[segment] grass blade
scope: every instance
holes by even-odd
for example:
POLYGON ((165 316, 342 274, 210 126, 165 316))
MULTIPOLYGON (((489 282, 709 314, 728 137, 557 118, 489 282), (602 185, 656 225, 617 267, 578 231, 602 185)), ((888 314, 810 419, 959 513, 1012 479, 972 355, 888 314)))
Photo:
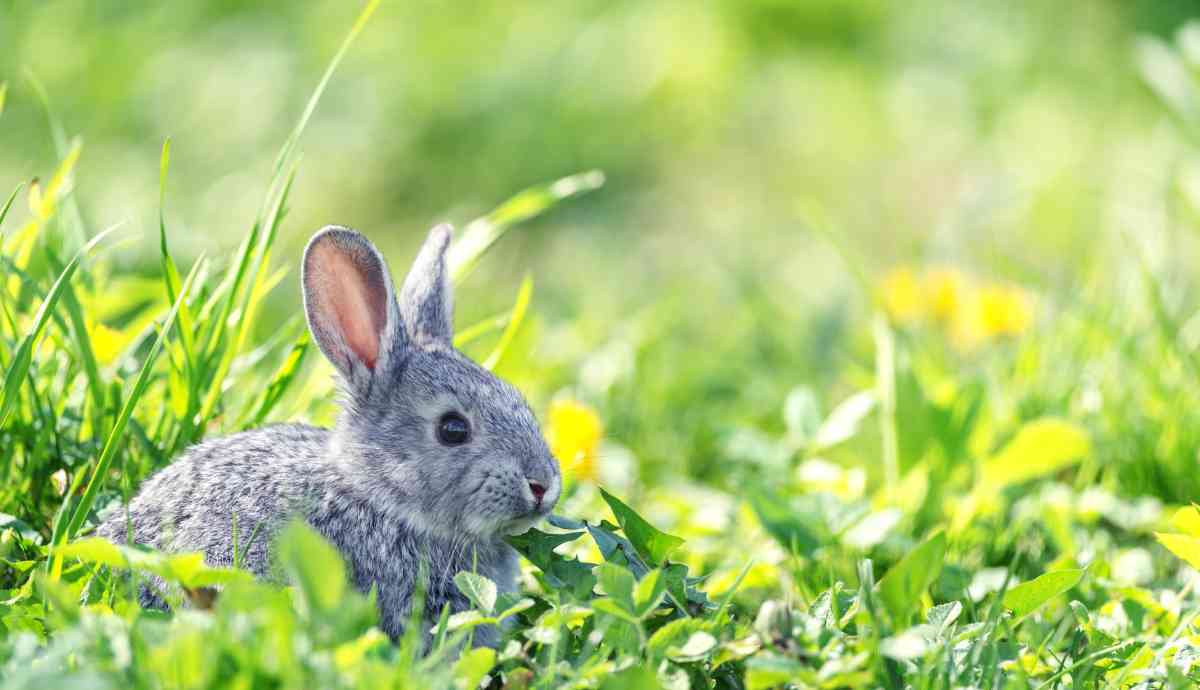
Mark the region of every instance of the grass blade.
POLYGON ((562 178, 554 182, 528 188, 520 192, 483 217, 469 223, 459 238, 450 248, 448 261, 452 280, 456 283, 460 282, 475 266, 484 253, 514 225, 542 214, 563 200, 601 188, 605 181, 604 174, 597 169, 562 178))
POLYGON ((81 360, 87 382, 87 386, 93 407, 93 420, 98 425, 105 406, 103 384, 94 350, 87 328, 81 304, 70 281, 64 285, 63 300, 70 326, 70 331, 81 360))
POLYGON ((308 333, 304 332, 295 342, 277 371, 272 376, 266 388, 256 402, 249 406, 242 416, 242 422, 238 425, 243 429, 260 425, 295 380, 302 364, 309 349, 310 341, 308 333))
POLYGON ((358 16, 350 31, 328 65, 322 77, 311 95, 301 116, 278 154, 274 167, 273 180, 278 180, 297 144, 326 88, 334 73, 347 52, 378 6, 380 0, 369 0, 358 16))
MULTIPOLYGON (((115 455, 133 411, 149 383, 150 374, 174 324, 181 305, 187 296, 193 281, 202 263, 202 258, 195 265, 182 286, 180 294, 168 315, 155 342, 145 360, 133 387, 122 408, 108 437, 90 480, 65 529, 53 543, 58 544, 68 541, 81 527, 94 502, 99 489, 115 455)), ((61 557, 55 555, 52 576, 57 577, 61 567, 61 557)))
POLYGON ((510 322, 513 311, 509 310, 485 319, 460 330, 454 335, 453 343, 456 348, 460 349, 489 333, 502 330, 510 322))
MULTIPOLYGON (((45 88, 32 72, 27 70, 26 77, 43 109, 54 142, 56 153, 61 160, 68 157, 72 148, 78 146, 77 142, 73 144, 67 138, 65 130, 55 115, 45 88)), ((81 245, 86 241, 86 233, 81 213, 74 195, 70 195, 64 200, 65 212, 64 217, 66 225, 75 236, 76 241, 81 245)))
POLYGON ((201 425, 210 418, 220 396, 223 384, 234 359, 244 346, 250 327, 255 321, 258 306, 266 293, 278 281, 274 278, 265 279, 262 270, 269 262, 270 246, 273 242, 278 224, 285 214, 284 208, 295 174, 294 168, 287 178, 286 184, 270 216, 271 223, 263 237, 254 268, 250 273, 252 282, 244 292, 239 311, 239 322, 232 343, 225 343, 220 361, 209 385, 209 389, 200 411, 201 425))
POLYGON ((485 369, 492 370, 498 365, 523 322, 532 294, 533 285, 531 276, 527 274, 524 278, 519 289, 516 301, 513 308, 511 317, 495 348, 482 364, 485 369))
POLYGON ((2 207, 0 207, 0 225, 1 227, 15 199, 24 187, 24 183, 20 183, 14 190, 10 195, 10 196, 2 207))
POLYGON ((33 354, 39 345, 46 326, 57 303, 63 294, 84 255, 116 228, 110 228, 90 241, 77 253, 63 270, 47 294, 34 317, 32 326, 20 343, 6 372, 0 394, 0 429, 7 423, 8 416, 19 395, 19 389, 32 363, 33 354))

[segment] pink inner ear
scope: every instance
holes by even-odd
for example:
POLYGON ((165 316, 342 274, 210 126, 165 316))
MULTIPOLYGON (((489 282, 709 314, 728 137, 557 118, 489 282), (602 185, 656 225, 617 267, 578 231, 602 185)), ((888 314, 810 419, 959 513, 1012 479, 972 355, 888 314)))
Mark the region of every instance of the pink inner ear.
POLYGON ((378 268, 366 262, 357 262, 354 256, 329 245, 314 248, 317 254, 315 264, 321 267, 326 288, 322 292, 327 316, 337 320, 337 328, 346 344, 360 361, 373 370, 378 359, 381 335, 386 324, 386 288, 378 268))

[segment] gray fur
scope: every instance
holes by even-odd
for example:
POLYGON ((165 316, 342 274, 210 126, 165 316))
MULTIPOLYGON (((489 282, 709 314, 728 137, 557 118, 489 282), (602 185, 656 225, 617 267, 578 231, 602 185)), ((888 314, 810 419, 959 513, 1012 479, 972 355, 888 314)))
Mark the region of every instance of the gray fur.
MULTIPOLYGON (((427 559, 430 576, 425 608, 426 631, 447 602, 455 613, 470 605, 451 580, 459 571, 475 571, 493 580, 503 592, 515 589, 518 557, 502 537, 524 531, 551 511, 562 487, 559 472, 530 409, 517 391, 451 347, 450 286, 444 261, 450 232, 444 225, 430 234, 396 303, 383 259, 365 237, 344 228, 326 228, 313 237, 305 256, 303 280, 310 327, 323 352, 339 368, 344 408, 333 430, 297 425, 273 426, 203 442, 146 481, 127 509, 115 511, 99 528, 100 535, 123 543, 131 530, 134 541, 167 551, 200 551, 211 565, 232 566, 236 542, 238 563, 261 577, 273 578, 271 550, 277 531, 293 516, 304 520, 340 550, 360 591, 377 588, 382 629, 394 638, 402 633, 421 559, 427 559), (372 367, 358 358, 339 333, 338 316, 320 312, 330 303, 324 291, 341 289, 337 281, 321 280, 320 266, 309 266, 313 246, 323 241, 349 254, 371 288, 370 298, 386 299, 386 325, 379 337, 379 356, 372 367), (436 422, 451 409, 471 422, 471 439, 462 446, 444 446, 437 440, 436 422), (542 503, 536 503, 529 481, 547 487, 542 503)), ((143 604, 161 607, 165 604, 156 588, 143 588, 143 604)), ((481 629, 476 641, 494 645, 498 631, 481 629)))

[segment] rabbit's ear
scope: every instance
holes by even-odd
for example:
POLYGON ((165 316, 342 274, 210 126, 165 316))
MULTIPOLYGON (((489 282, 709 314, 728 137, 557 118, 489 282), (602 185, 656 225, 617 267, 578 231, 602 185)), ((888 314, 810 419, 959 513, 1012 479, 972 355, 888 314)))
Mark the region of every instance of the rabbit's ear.
POLYGON ((356 231, 336 226, 326 226, 311 239, 305 251, 302 266, 302 279, 305 310, 310 329, 321 350, 353 387, 369 383, 373 374, 385 368, 393 358, 401 357, 407 342, 393 294, 392 282, 383 258, 370 241, 356 231))
POLYGON ((452 292, 446 258, 452 232, 449 224, 442 224, 433 228, 420 250, 412 268, 401 289, 399 303, 403 322, 411 339, 419 346, 440 345, 451 346, 453 333, 452 319, 453 315, 452 292))

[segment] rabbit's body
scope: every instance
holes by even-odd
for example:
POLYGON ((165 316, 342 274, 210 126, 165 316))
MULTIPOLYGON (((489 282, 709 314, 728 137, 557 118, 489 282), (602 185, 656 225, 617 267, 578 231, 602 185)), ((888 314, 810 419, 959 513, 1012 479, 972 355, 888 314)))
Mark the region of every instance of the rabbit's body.
MULTIPOLYGON (((345 395, 343 413, 333 430, 295 424, 273 426, 203 442, 146 481, 126 510, 116 510, 99 528, 99 535, 122 542, 132 533, 133 541, 170 552, 200 551, 211 566, 240 566, 273 580, 271 551, 277 531, 294 517, 305 521, 341 551, 357 589, 376 589, 382 629, 394 638, 402 634, 422 562, 427 570, 425 623, 436 621, 446 603, 459 612, 470 604, 452 580, 461 571, 474 571, 494 581, 502 592, 514 590, 518 570, 516 553, 502 537, 523 531, 552 509, 560 488, 559 474, 534 418, 519 393, 457 352, 450 344, 449 291, 443 262, 449 232, 435 228, 396 303, 381 259, 365 238, 339 227, 318 233, 306 252, 304 281, 310 328, 322 350, 339 369, 345 395)), ((157 586, 142 591, 144 604, 164 607, 157 586)), ((475 641, 494 645, 497 630, 480 628, 475 641)))
MULTIPOLYGON (((370 492, 363 492, 328 453, 332 434, 326 429, 289 423, 241 433, 201 443, 148 480, 130 505, 128 522, 123 510, 112 516, 98 529, 98 535, 124 543, 131 528, 135 542, 168 552, 201 551, 210 566, 240 566, 265 579, 275 580, 269 549, 278 530, 291 519, 302 519, 338 548, 348 562, 351 579, 360 591, 377 590, 383 631, 398 638, 407 620, 416 571, 406 566, 425 560, 428 574, 425 607, 426 618, 436 620, 445 603, 457 612, 469 604, 453 583, 455 573, 474 571, 494 581, 501 592, 515 589, 518 557, 501 538, 480 540, 463 533, 458 538, 431 533, 396 519, 397 506, 376 506, 370 492)), ((143 607, 166 607, 157 587, 144 586, 141 593, 143 607)), ((484 642, 491 642, 492 630, 480 629, 484 642)))

